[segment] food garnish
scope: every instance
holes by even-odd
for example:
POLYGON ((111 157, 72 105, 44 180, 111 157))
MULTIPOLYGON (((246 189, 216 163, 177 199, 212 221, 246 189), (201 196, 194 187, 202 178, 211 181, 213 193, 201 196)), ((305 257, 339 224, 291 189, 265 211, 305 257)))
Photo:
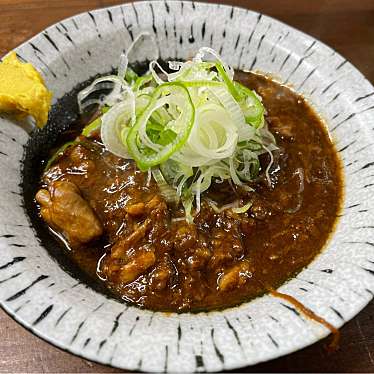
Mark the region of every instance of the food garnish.
MULTIPOLYGON (((105 76, 96 80, 88 87, 79 93, 78 98, 79 105, 82 111, 93 104, 110 108, 83 132, 101 126, 101 138, 107 149, 117 156, 134 160, 140 170, 151 173, 158 184, 167 202, 176 203, 181 200, 185 209, 187 221, 192 222, 191 209, 195 201, 196 211, 200 210, 201 194, 208 190, 213 181, 218 182, 229 181, 243 189, 251 190, 247 183, 256 179, 261 169, 259 156, 265 153, 270 153, 270 162, 264 172, 270 184, 269 171, 272 161, 272 153, 277 147, 273 136, 268 129, 264 117, 265 109, 258 94, 234 80, 234 72, 212 48, 202 47, 192 60, 187 62, 169 61, 169 68, 173 73, 167 73, 156 60, 150 61, 148 73, 139 77, 133 70, 127 67, 127 54, 122 56, 118 75, 105 76), (97 99, 93 98, 94 94, 110 87, 111 92, 97 99), (205 60, 206 55, 213 55, 214 61, 205 60)), ((243 207, 236 207, 238 213, 244 213, 251 205, 247 204, 243 207)))
POLYGON ((11 52, 8 56, 6 56, 0 64, 0 112, 7 113, 13 115, 18 119, 23 119, 29 115, 33 117, 38 127, 43 127, 46 123, 48 119, 48 115, 51 105, 52 93, 46 87, 43 79, 38 71, 29 63, 24 63, 19 60, 15 52, 11 52))

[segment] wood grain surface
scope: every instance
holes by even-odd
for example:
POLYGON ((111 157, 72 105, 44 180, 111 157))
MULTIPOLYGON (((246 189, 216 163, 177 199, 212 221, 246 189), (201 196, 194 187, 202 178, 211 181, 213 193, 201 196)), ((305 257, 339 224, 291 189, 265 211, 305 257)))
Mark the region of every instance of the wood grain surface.
MULTIPOLYGON (((211 1, 240 6, 255 10, 279 19, 323 41, 339 52, 356 66, 370 81, 374 84, 374 0, 231 0, 221 1, 211 1)), ((358 316, 344 326, 341 331, 342 337, 340 351, 328 354, 324 348, 325 340, 310 347, 298 352, 276 360, 239 370, 239 372, 374 372, 374 304, 372 301, 358 316)), ((118 370, 93 363, 62 351, 36 337, 19 325, 0 309, 0 372, 120 372, 118 370)), ((124 1, 98 0, 0 0, 0 56, 53 23, 72 15, 91 9, 122 3, 124 1)))

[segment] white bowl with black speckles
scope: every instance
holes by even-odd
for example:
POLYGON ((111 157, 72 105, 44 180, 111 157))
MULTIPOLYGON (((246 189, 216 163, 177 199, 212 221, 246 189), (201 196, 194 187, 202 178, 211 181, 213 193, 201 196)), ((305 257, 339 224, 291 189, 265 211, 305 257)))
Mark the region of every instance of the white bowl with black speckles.
MULTIPOLYGON (((52 26, 16 49, 19 56, 35 65, 43 74, 56 99, 93 75, 109 71, 117 63, 120 51, 130 44, 133 36, 145 30, 154 34, 163 58, 175 57, 182 59, 190 56, 201 46, 210 46, 219 51, 227 62, 237 68, 256 69, 276 75, 284 82, 290 83, 310 100, 325 119, 344 164, 345 190, 344 206, 335 233, 325 249, 305 270, 280 288, 337 327, 353 317, 372 299, 374 288, 374 157, 373 148, 374 90, 371 84, 345 59, 324 44, 278 21, 251 11, 227 6, 175 1, 141 2, 81 14, 52 26)), ((217 371, 250 365, 286 354, 310 345, 329 334, 325 328, 299 314, 287 303, 268 295, 234 308, 219 312, 171 315, 142 310, 109 299, 71 277, 52 259, 38 239, 23 206, 21 166, 28 134, 3 117, 0 121, 0 187, 0 298, 2 307, 21 324, 52 344, 88 359, 122 368, 149 371, 217 371)))

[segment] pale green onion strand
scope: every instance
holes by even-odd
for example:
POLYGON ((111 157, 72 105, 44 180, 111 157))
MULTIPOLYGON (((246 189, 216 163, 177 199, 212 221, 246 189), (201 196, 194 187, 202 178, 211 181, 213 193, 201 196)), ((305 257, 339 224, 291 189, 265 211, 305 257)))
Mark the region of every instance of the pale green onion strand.
POLYGON ((262 102, 264 100, 262 98, 256 91, 252 90, 253 94, 257 97, 258 100, 262 102))
POLYGON ((185 64, 184 62, 178 61, 168 61, 169 70, 170 69, 176 71, 180 70, 185 64))
POLYGON ((247 212, 250 208, 252 205, 252 201, 249 201, 248 203, 241 207, 236 208, 232 208, 232 211, 235 213, 241 214, 247 212))
POLYGON ((209 87, 209 89, 221 103, 227 111, 232 119, 238 131, 239 141, 250 139, 252 138, 254 133, 254 129, 246 123, 243 113, 238 103, 234 99, 228 91, 227 88, 221 87, 209 87))
POLYGON ((234 152, 238 137, 236 128, 223 108, 214 104, 213 104, 200 107, 197 111, 195 123, 188 141, 189 146, 195 153, 200 155, 209 159, 221 159, 229 157, 234 152))
POLYGON ((102 107, 104 104, 102 99, 100 98, 96 99, 90 99, 86 100, 82 103, 79 106, 80 113, 83 113, 89 106, 93 105, 97 105, 100 107, 102 107))
POLYGON ((172 218, 171 221, 173 223, 177 222, 186 221, 186 217, 174 217, 176 218, 172 218))
POLYGON ((170 101, 170 96, 169 96, 159 99, 149 112, 139 128, 139 136, 144 145, 145 145, 155 151, 160 151, 162 148, 162 146, 153 142, 152 141, 147 134, 146 130, 147 128, 147 124, 150 118, 155 111, 165 105, 170 101))
POLYGON ((301 207, 303 203, 303 197, 302 193, 304 190, 304 169, 299 167, 300 168, 297 168, 293 174, 293 175, 297 175, 299 178, 299 185, 298 194, 297 196, 298 200, 296 205, 294 208, 290 208, 286 209, 286 212, 292 214, 293 214, 300 210, 301 207))
POLYGON ((269 173, 270 169, 272 166, 274 161, 274 157, 271 151, 264 145, 263 146, 263 147, 268 153, 270 157, 270 161, 265 171, 265 175, 269 186, 271 189, 272 185, 271 180, 269 173))
MULTIPOLYGON (((263 143, 267 146, 275 146, 277 150, 279 148, 277 147, 276 146, 276 141, 274 136, 269 130, 267 122, 265 121, 263 127, 257 130, 259 136, 263 143)), ((271 149, 272 151, 276 149, 271 149)))
POLYGON ((118 77, 125 77, 128 66, 128 60, 127 53, 123 53, 125 52, 121 53, 119 63, 118 71, 117 73, 118 77))
POLYGON ((115 105, 107 112, 102 116, 101 135, 102 142, 109 151, 118 156, 127 159, 132 159, 128 152, 127 148, 121 140, 121 134, 124 128, 131 126, 134 120, 135 114, 134 98, 130 95, 127 101, 121 102, 115 105))
POLYGON ((301 193, 304 191, 304 169, 300 167, 295 170, 294 175, 298 175, 300 180, 298 193, 300 194, 301 193))
POLYGON ((213 210, 217 214, 221 212, 220 208, 218 206, 215 201, 212 200, 208 198, 205 198, 205 200, 208 204, 213 210))
POLYGON ((151 168, 147 170, 147 175, 146 186, 149 187, 151 182, 152 176, 152 172, 151 168))
POLYGON ((126 74, 129 60, 128 57, 130 53, 137 45, 140 41, 142 39, 146 37, 149 37, 153 39, 153 38, 150 33, 145 31, 146 32, 141 32, 134 40, 130 45, 126 52, 122 52, 120 56, 120 60, 118 70, 118 76, 122 78, 124 78, 126 74))
POLYGON ((196 202, 196 208, 197 214, 200 210, 200 206, 201 192, 201 182, 203 178, 203 175, 201 175, 198 179, 194 187, 194 190, 196 202))
POLYGON ((132 90, 128 87, 124 87, 124 93, 122 94, 124 99, 125 99, 129 100, 130 104, 130 117, 131 115, 130 126, 131 126, 135 123, 136 119, 136 105, 135 96, 132 90), (125 92, 128 96, 127 99, 126 96, 127 95, 124 95, 125 92))
POLYGON ((240 186, 238 187, 240 188, 247 192, 251 192, 256 191, 251 187, 247 185, 243 184, 240 186))
POLYGON ((181 180, 177 186, 177 195, 180 196, 182 195, 182 191, 185 185, 185 184, 190 177, 189 175, 185 175, 187 176, 183 176, 181 180))
MULTIPOLYGON (((177 95, 171 95, 160 98, 157 101, 151 109, 143 121, 139 129, 139 136, 143 143, 148 147, 157 152, 161 150, 162 146, 153 142, 149 137, 146 132, 148 122, 153 113, 164 106, 168 104, 174 103, 178 106, 182 107, 186 104, 183 102, 183 98, 177 95)), ((180 119, 179 124, 177 121, 173 122, 174 125, 172 129, 183 128, 181 121, 182 116, 180 114, 179 119, 180 119), (179 125, 180 122, 180 127, 179 125)))
POLYGON ((210 186, 212 181, 212 178, 220 175, 225 172, 224 168, 221 166, 213 165, 201 171, 201 174, 196 182, 192 186, 192 190, 196 197, 196 208, 199 213, 200 209, 201 194, 209 189, 210 186))
POLYGON ((149 70, 153 77, 156 82, 160 85, 167 82, 160 78, 160 76, 156 73, 155 69, 155 65, 168 79, 169 74, 164 70, 158 62, 154 60, 155 61, 151 61, 149 65, 149 70))
POLYGON ((185 210, 186 217, 186 221, 190 224, 194 223, 193 222, 192 209, 193 204, 193 200, 194 200, 192 195, 189 195, 182 199, 183 206, 185 210))
POLYGON ((237 174, 236 169, 234 164, 234 160, 233 157, 230 157, 229 162, 229 168, 232 181, 237 185, 241 186, 242 185, 243 185, 242 181, 239 178, 237 174))
POLYGON ((220 210, 221 212, 229 209, 233 210, 234 209, 239 206, 239 204, 238 200, 235 200, 234 202, 227 204, 224 205, 220 207, 220 210))
POLYGON ((188 143, 187 145, 186 143, 180 151, 176 153, 171 156, 172 160, 173 160, 185 165, 189 165, 193 167, 201 167, 201 166, 209 164, 211 162, 215 162, 218 160, 211 160, 206 157, 200 155, 196 155, 191 149, 188 143))
POLYGON ((147 170, 150 174, 148 175, 152 175, 157 184, 162 195, 168 203, 172 203, 175 204, 178 202, 179 198, 176 193, 176 190, 169 185, 166 181, 159 168, 154 168, 147 170))
POLYGON ((113 83, 113 87, 111 93, 105 96, 104 100, 101 101, 102 105, 108 104, 109 105, 113 105, 117 101, 121 100, 121 90, 127 85, 123 78, 117 76, 111 75, 109 76, 105 76, 97 79, 90 85, 84 89, 79 92, 77 96, 78 105, 81 113, 83 110, 84 104, 84 100, 90 95, 95 92, 101 91, 103 88, 99 84, 106 82, 110 82, 113 83))
POLYGON ((152 96, 154 92, 155 88, 153 87, 147 87, 143 88, 137 92, 137 95, 140 96, 145 95, 152 96))
POLYGON ((150 96, 146 94, 142 94, 142 95, 137 96, 135 100, 135 113, 137 113, 141 112, 147 107, 151 100, 151 96, 150 96))
POLYGON ((225 63, 217 52, 211 48, 207 47, 201 47, 193 60, 197 62, 201 62, 204 60, 202 60, 205 54, 209 54, 213 56, 217 61, 219 61, 224 68, 230 79, 233 80, 234 74, 234 70, 225 63))
POLYGON ((250 207, 251 207, 252 203, 253 202, 250 202, 245 205, 241 207, 239 207, 239 201, 237 200, 231 203, 223 205, 219 207, 215 201, 211 199, 207 198, 205 198, 205 200, 208 204, 214 211, 214 212, 218 214, 223 212, 223 211, 231 209, 234 213, 238 213, 238 214, 247 212, 250 207))
POLYGON ((201 202, 201 194, 209 188, 211 183, 211 179, 213 175, 210 168, 204 172, 203 171, 193 186, 193 192, 195 193, 196 205, 196 211, 199 212, 201 207, 200 200, 201 202))
POLYGON ((190 70, 192 63, 189 61, 188 61, 180 65, 178 69, 174 69, 177 70, 173 73, 168 74, 168 80, 171 82, 177 80, 183 76, 186 72, 190 70))

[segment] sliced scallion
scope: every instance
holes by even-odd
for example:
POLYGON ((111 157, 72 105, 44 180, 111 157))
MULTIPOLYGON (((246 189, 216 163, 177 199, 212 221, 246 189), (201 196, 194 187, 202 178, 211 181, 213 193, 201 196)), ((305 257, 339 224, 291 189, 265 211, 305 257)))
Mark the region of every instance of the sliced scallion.
MULTIPOLYGON (((247 183, 256 179, 262 171, 270 183, 270 170, 273 159, 272 152, 277 149, 274 137, 269 130, 264 119, 265 109, 259 96, 253 91, 234 80, 234 70, 224 62, 212 48, 202 47, 191 61, 184 62, 174 61, 169 62, 170 73, 164 70, 155 59, 149 63, 149 70, 144 76, 138 76, 128 66, 127 54, 122 54, 119 75, 100 78, 78 95, 81 109, 97 101, 89 96, 102 88, 110 88, 111 92, 99 102, 110 107, 109 111, 85 129, 84 134, 92 132, 101 121, 101 131, 102 141, 108 150, 119 156, 134 159, 139 169, 150 172, 168 202, 175 202, 180 199, 184 207, 187 221, 192 222, 194 211, 199 212, 202 194, 207 191, 213 182, 229 181, 248 192, 253 190, 247 183), (265 170, 261 170, 259 156, 265 153, 270 153, 270 161, 265 170), (213 56, 215 61, 204 60, 205 55, 213 56)), ((241 207, 228 205, 235 213, 243 213, 251 207, 249 203, 241 207)), ((143 38, 138 36, 129 49, 134 51, 139 40, 143 38)))

